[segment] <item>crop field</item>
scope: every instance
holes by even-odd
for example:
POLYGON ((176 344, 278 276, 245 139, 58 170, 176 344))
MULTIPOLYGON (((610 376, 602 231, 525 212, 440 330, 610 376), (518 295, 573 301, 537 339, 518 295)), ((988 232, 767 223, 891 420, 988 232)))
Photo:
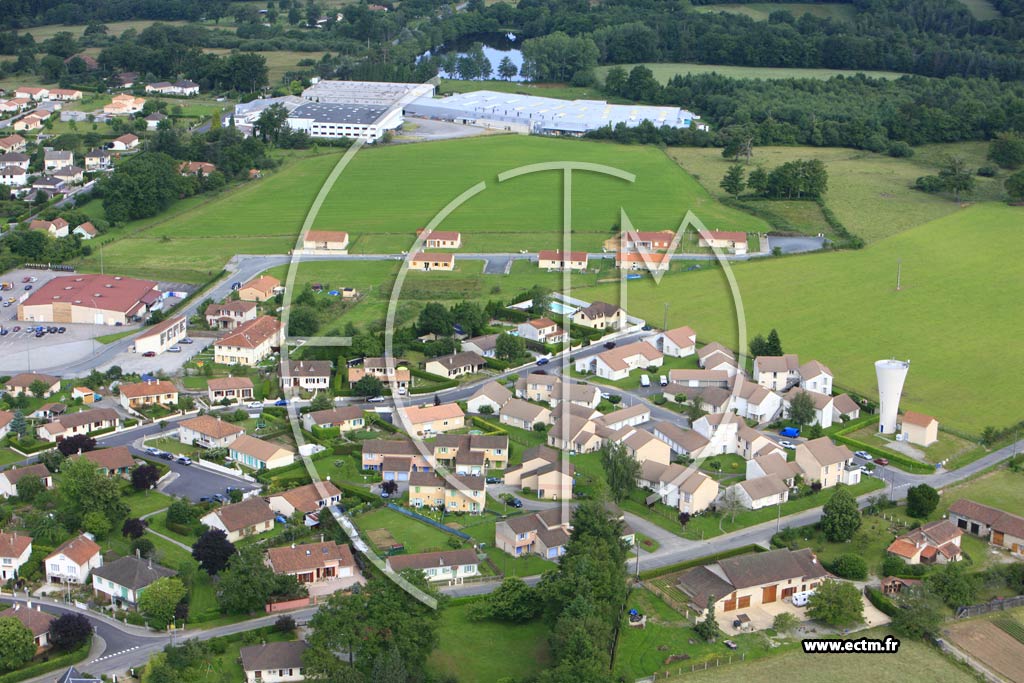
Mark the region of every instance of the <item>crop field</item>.
POLYGON ((851 4, 841 3, 816 3, 757 2, 753 3, 726 3, 695 6, 696 11, 708 13, 713 12, 725 12, 745 15, 757 21, 767 21, 772 12, 781 11, 787 11, 797 18, 806 13, 822 19, 832 19, 836 21, 850 21, 856 17, 856 9, 851 4))
MULTIPOLYGON (((926 194, 910 188, 918 176, 936 173, 944 158, 949 155, 962 156, 973 169, 984 164, 986 145, 982 143, 961 143, 945 145, 927 145, 915 150, 915 156, 909 159, 899 159, 864 151, 839 148, 795 147, 773 147, 755 148, 753 162, 771 168, 795 159, 819 159, 825 163, 829 176, 828 190, 824 198, 826 204, 850 231, 871 242, 957 211, 959 206, 948 197, 926 194)), ((718 184, 730 165, 717 149, 671 148, 667 153, 697 179, 715 197, 725 196, 718 184)), ((1002 178, 978 178, 976 194, 969 199, 994 200, 1001 198, 1002 178)), ((757 204, 766 204, 769 211, 775 202, 759 200, 757 204)))
POLYGON ((968 621, 957 623, 947 628, 944 633, 950 641, 960 649, 979 661, 987 668, 1014 683, 1024 683, 1024 677, 1019 666, 1024 657, 1024 644, 988 619, 973 619, 968 621))
MULTIPOLYGON (((869 77, 893 80, 905 74, 889 71, 859 71, 819 68, 795 68, 740 66, 692 63, 645 63, 658 81, 664 84, 676 75, 697 75, 714 73, 725 77, 769 80, 776 79, 807 79, 826 80, 840 75, 851 76, 862 73, 869 77)), ((602 80, 611 66, 603 66, 596 69, 602 80)), ((621 64, 628 73, 637 64, 621 64)), ((705 6, 705 10, 710 7, 721 6, 705 6)))
MULTIPOLYGON (((709 228, 754 231, 765 229, 763 221, 722 205, 710 197, 699 184, 653 147, 627 147, 610 144, 513 136, 492 136, 473 139, 386 147, 361 151, 341 176, 320 211, 315 229, 345 229, 354 235, 389 235, 387 245, 376 239, 376 249, 389 245, 394 252, 411 247, 416 232, 464 191, 484 181, 486 188, 444 219, 439 228, 463 231, 463 252, 533 250, 559 247, 562 233, 562 178, 559 170, 535 173, 498 183, 497 173, 530 164, 546 162, 586 162, 607 165, 636 174, 636 183, 592 172, 576 171, 572 179, 573 248, 598 250, 618 223, 622 206, 638 230, 676 229, 689 209, 697 213, 709 228)), ((357 241, 351 251, 361 251, 357 241)))
MULTIPOLYGON (((992 395, 1013 395, 1024 360, 1024 348, 1019 343, 1019 322, 1024 316, 1024 286, 1018 265, 1024 257, 1024 234, 1020 233, 1021 209, 994 204, 979 204, 855 251, 789 257, 732 265, 743 300, 748 336, 777 328, 786 351, 825 362, 835 373, 837 386, 872 396, 877 395, 873 361, 884 357, 910 358, 912 363, 900 408, 935 415, 944 425, 977 434, 987 425, 1006 425, 1021 419, 1019 401, 990 401, 992 395), (902 260, 902 290, 895 290, 896 266, 902 260), (940 307, 950 314, 936 315, 940 307)), ((652 320, 661 320, 665 302, 669 303, 669 325, 693 325, 702 341, 718 340, 735 348, 737 335, 735 306, 720 269, 668 274, 657 287, 650 278, 629 283, 630 313, 652 320)), ((573 292, 584 299, 613 300, 619 286, 608 284, 573 292)))

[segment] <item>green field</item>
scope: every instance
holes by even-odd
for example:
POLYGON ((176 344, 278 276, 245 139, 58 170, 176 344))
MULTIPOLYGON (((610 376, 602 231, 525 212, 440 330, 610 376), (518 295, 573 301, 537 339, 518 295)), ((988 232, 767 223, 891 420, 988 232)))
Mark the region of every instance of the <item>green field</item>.
POLYGON ((608 98, 601 90, 594 88, 575 87, 562 83, 536 83, 514 82, 499 80, 467 81, 448 79, 443 79, 438 89, 438 94, 448 94, 486 90, 540 96, 561 99, 596 99, 622 103, 629 101, 619 98, 608 98))
POLYGON ((991 20, 1001 17, 1000 11, 987 0, 960 0, 962 4, 966 6, 974 18, 980 20, 991 20))
POLYGON ((439 643, 428 659, 427 669, 442 681, 449 677, 462 681, 492 681, 505 680, 507 676, 514 675, 517 680, 531 678, 550 665, 551 656, 547 642, 548 630, 544 622, 538 619, 524 624, 513 624, 489 621, 470 621, 469 614, 471 603, 461 602, 444 608, 440 615, 439 643))
MULTIPOLYGON (((948 145, 927 145, 916 149, 912 159, 898 159, 865 151, 837 148, 797 147, 773 147, 755 148, 753 162, 771 168, 795 159, 819 159, 826 164, 829 181, 825 202, 843 225, 866 241, 871 242, 957 211, 959 206, 949 198, 927 194, 911 189, 915 179, 923 175, 936 173, 946 155, 962 156, 974 168, 985 164, 986 143, 960 143, 948 145)), ((722 158, 719 149, 673 148, 667 153, 687 171, 696 176, 704 187, 715 197, 725 196, 719 185, 731 162, 722 158)), ((754 207, 776 212, 784 218, 799 223, 801 216, 791 214, 786 205, 807 204, 805 211, 815 212, 817 208, 810 202, 777 202, 766 200, 754 200, 754 207)), ((974 199, 992 200, 1001 199, 1002 178, 991 179, 978 177, 974 199)), ((813 230, 812 216, 803 218, 813 230)))
POLYGON ((797 18, 805 14, 810 14, 816 17, 838 21, 852 21, 856 16, 856 9, 852 4, 840 3, 817 3, 755 2, 753 3, 726 3, 695 6, 696 10, 702 12, 724 12, 744 15, 758 21, 767 21, 771 13, 778 11, 787 11, 797 18))
MULTIPOLYGON (((643 65, 650 69, 657 80, 664 84, 677 75, 698 75, 714 73, 719 75, 733 78, 762 79, 766 80, 800 78, 824 80, 838 76, 851 76, 862 73, 869 77, 891 80, 901 77, 903 73, 888 71, 859 71, 819 68, 797 68, 744 66, 688 63, 644 63, 643 65)), ((612 66, 601 66, 596 70, 602 80, 612 66)), ((619 65, 628 72, 637 64, 623 64, 619 65)))
MULTIPOLYGON (((76 37, 80 37, 84 32, 87 25, 67 25, 53 24, 24 29, 23 33, 32 35, 36 42, 41 42, 52 37, 60 32, 69 32, 76 37)), ((150 20, 132 20, 126 21, 108 22, 104 24, 108 29, 108 36, 119 36, 126 30, 133 29, 140 32, 155 23, 161 23, 171 25, 186 25, 186 21, 169 21, 157 22, 150 20)))
MULTIPOLYGON (((306 52, 283 50, 277 51, 254 51, 253 53, 263 56, 266 60, 268 69, 268 79, 270 86, 274 87, 281 84, 282 78, 286 72, 299 70, 298 61, 305 59, 319 60, 323 54, 323 50, 316 52, 306 52)), ((221 55, 228 54, 234 50, 223 48, 205 48, 204 52, 221 55)))
POLYGON ((315 229, 345 229, 357 237, 350 250, 364 252, 361 242, 368 235, 388 235, 388 240, 375 240, 373 249, 408 250, 416 232, 464 191, 483 181, 488 186, 445 219, 439 228, 463 231, 463 252, 555 248, 561 244, 562 208, 562 178, 557 171, 540 172, 499 183, 496 174, 522 166, 544 162, 585 162, 609 165, 637 175, 635 183, 590 172, 574 172, 572 209, 573 245, 576 249, 599 250, 619 220, 620 207, 625 208, 637 230, 677 229, 687 210, 694 210, 710 228, 756 231, 764 228, 763 221, 724 206, 713 200, 693 178, 678 170, 657 148, 515 136, 494 136, 472 139, 375 148, 362 151, 352 161, 321 208, 315 229), (515 245, 504 240, 514 233, 515 245))
POLYGON ((382 508, 360 515, 355 520, 360 529, 366 530, 381 529, 387 529, 396 541, 404 545, 406 553, 415 553, 442 550, 448 548, 448 539, 457 537, 441 531, 434 527, 387 508, 382 508))
POLYGON ((965 498, 1000 509, 1013 514, 1024 516, 1024 498, 1019 494, 1024 481, 1024 474, 1013 472, 1007 469, 999 469, 990 473, 956 486, 945 488, 936 514, 944 513, 952 503, 961 498, 965 498))
MULTIPOLYGON (((1006 369, 1024 366, 1024 348, 1017 342, 1024 298, 1018 264, 1024 255, 1021 209, 997 204, 979 204, 855 251, 807 255, 732 265, 743 300, 748 336, 777 327, 786 351, 822 360, 835 372, 837 386, 876 396, 875 360, 886 357, 909 358, 912 362, 900 408, 933 414, 945 425, 976 434, 987 425, 1006 425, 1021 419, 1019 401, 991 401, 993 395, 1014 395, 1017 374, 1006 369), (897 260, 902 260, 902 291, 895 290, 897 260), (998 348, 998 358, 985 361, 998 348)), ((649 278, 629 284, 630 313, 652 320, 661 320, 665 302, 669 302, 669 325, 693 325, 702 341, 718 340, 736 346, 736 309, 721 270, 668 274, 657 287, 649 278)), ((617 285, 603 285, 574 293, 582 298, 615 301, 617 285)))

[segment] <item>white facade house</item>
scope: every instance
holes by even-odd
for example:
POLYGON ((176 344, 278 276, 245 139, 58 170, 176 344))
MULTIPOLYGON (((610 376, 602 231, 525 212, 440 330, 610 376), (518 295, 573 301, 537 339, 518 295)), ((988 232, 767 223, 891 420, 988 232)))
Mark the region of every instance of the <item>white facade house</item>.
POLYGON ((688 325, 655 334, 643 339, 667 356, 674 357, 686 357, 692 355, 696 352, 696 333, 688 325))
POLYGON ((398 107, 393 108, 377 105, 343 104, 320 102, 312 102, 299 106, 291 112, 286 120, 288 126, 295 130, 304 132, 314 138, 345 138, 360 139, 372 143, 382 138, 385 133, 401 126, 403 122, 402 109, 398 107))
POLYGON ((32 551, 32 538, 24 534, 14 533, 0 533, 0 579, 5 581, 17 578, 20 568, 28 561, 32 551))
POLYGON ((664 359, 663 354, 646 341, 640 341, 602 352, 596 355, 579 358, 575 362, 575 371, 583 373, 589 372, 606 379, 617 380, 625 379, 634 369, 652 367, 661 367, 664 359))
POLYGON ((103 564, 100 546, 85 535, 80 535, 65 542, 52 553, 44 558, 43 564, 48 583, 62 583, 85 584, 91 572, 103 564))

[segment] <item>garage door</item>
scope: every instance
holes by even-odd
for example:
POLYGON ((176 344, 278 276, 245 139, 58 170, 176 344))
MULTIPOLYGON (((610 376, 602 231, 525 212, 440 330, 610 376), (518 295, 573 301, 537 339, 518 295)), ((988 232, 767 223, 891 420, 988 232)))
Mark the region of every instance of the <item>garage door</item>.
POLYGON ((762 599, 762 603, 766 604, 767 603, 775 602, 777 595, 777 586, 774 585, 763 588, 762 599))
POLYGON ((727 600, 724 604, 723 611, 728 612, 736 609, 737 605, 736 600, 727 600))
POLYGON ((746 608, 750 606, 750 596, 743 596, 738 599, 738 608, 743 609, 741 608, 746 608))
POLYGON ((408 481, 408 473, 406 472, 399 472, 398 475, 398 481, 408 481))
POLYGON ((796 587, 788 587, 783 589, 782 594, 783 599, 790 597, 796 592, 796 587))
POLYGON ((390 481, 394 480, 395 476, 395 473, 390 471, 385 471, 383 474, 383 479, 386 481, 390 481))

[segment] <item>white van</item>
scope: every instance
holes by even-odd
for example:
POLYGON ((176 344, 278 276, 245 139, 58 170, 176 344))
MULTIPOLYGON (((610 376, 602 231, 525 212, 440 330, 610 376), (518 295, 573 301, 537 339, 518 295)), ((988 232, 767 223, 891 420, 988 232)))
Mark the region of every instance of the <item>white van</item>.
POLYGON ((809 591, 799 592, 793 594, 792 599, 792 604, 795 606, 802 607, 806 606, 810 597, 814 594, 813 590, 809 591))
POLYGON ((651 386, 651 381, 649 375, 643 374, 640 378, 640 382, 641 386, 646 388, 651 386))
POLYGON ((664 387, 668 385, 668 378, 664 375, 660 375, 659 380, 660 386, 664 387))

